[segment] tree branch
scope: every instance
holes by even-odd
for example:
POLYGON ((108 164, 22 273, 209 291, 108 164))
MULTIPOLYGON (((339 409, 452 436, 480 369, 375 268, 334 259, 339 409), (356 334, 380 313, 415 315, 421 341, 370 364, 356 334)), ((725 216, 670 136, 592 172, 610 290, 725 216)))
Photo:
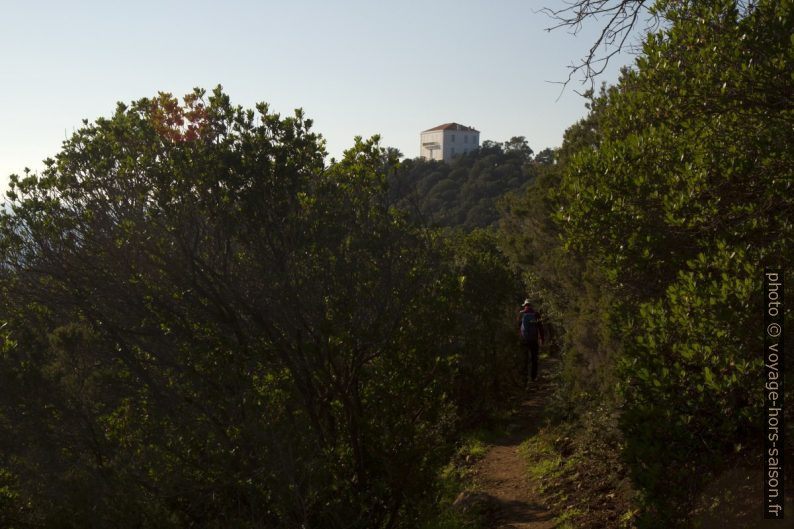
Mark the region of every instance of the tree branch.
POLYGON ((648 6, 653 0, 566 0, 566 6, 560 9, 544 8, 540 11, 556 22, 545 30, 550 31, 560 28, 570 28, 572 34, 577 35, 581 30, 585 22, 590 19, 608 18, 594 43, 581 61, 570 65, 567 79, 558 83, 562 85, 563 91, 577 73, 582 72, 582 84, 589 82, 591 90, 595 88, 595 78, 604 72, 612 58, 628 47, 627 42, 641 15, 646 14, 648 23, 644 29, 645 33, 658 25, 658 15, 651 14, 648 6))

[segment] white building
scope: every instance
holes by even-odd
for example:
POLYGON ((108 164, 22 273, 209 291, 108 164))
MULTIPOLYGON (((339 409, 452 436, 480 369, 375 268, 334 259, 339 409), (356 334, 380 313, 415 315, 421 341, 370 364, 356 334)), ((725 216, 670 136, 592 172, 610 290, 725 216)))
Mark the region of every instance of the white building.
POLYGON ((447 123, 421 132, 420 155, 424 159, 448 161, 454 156, 474 150, 479 147, 479 132, 473 128, 454 123, 447 123))

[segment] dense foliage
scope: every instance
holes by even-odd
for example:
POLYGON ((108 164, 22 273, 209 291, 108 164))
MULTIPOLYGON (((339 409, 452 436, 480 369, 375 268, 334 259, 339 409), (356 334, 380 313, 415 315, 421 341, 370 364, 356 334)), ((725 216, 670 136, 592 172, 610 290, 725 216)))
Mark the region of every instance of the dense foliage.
POLYGON ((703 2, 656 2, 654 10, 665 22, 661 31, 649 35, 634 69, 625 71, 618 85, 592 98, 591 115, 569 131, 548 185, 539 179, 526 198, 511 204, 503 223, 506 247, 518 262, 529 263, 537 272, 530 280, 557 310, 567 329, 568 384, 608 401, 618 398, 622 404, 623 454, 645 499, 644 527, 668 527, 684 523, 701 487, 730 465, 760 438, 762 356, 758 353, 762 334, 761 287, 763 267, 783 267, 794 258, 794 201, 792 197, 794 157, 791 27, 794 23, 791 1, 771 1, 748 5, 726 0, 703 2), (608 382, 616 376, 619 392, 610 392, 608 382))
POLYGON ((166 94, 120 106, 112 117, 87 124, 70 138, 42 174, 11 178, 11 211, 0 216, 0 319, 4 323, 0 374, 0 518, 3 526, 94 527, 391 527, 410 524, 446 455, 463 389, 457 367, 467 363, 470 337, 493 324, 487 300, 478 299, 471 308, 479 321, 464 321, 449 309, 468 302, 470 286, 481 284, 473 258, 456 261, 433 234, 409 226, 389 204, 384 177, 395 162, 374 140, 358 142, 341 160, 325 167, 323 143, 300 113, 283 119, 260 104, 255 112, 234 107, 218 88, 208 99, 199 89, 181 103, 166 94))
POLYGON ((618 84, 589 95, 589 116, 567 130, 562 148, 534 155, 522 137, 444 162, 398 160, 396 151, 359 139, 340 161, 325 164, 323 142, 300 112, 283 119, 260 104, 255 111, 234 107, 218 88, 209 97, 200 89, 179 102, 166 94, 132 103, 74 133, 42 174, 12 178, 9 209, 0 214, 0 524, 6 527, 414 527, 433 510, 434 482, 461 428, 483 426, 505 401, 516 374, 515 306, 525 294, 539 301, 550 332, 561 332, 567 414, 596 411, 604 442, 620 453, 642 495, 641 528, 684 527, 703 486, 758 445, 761 425, 761 284, 763 267, 785 267, 794 257, 793 5, 791 0, 686 2, 659 0, 652 7, 663 23, 647 39, 634 69, 624 71, 618 84))
POLYGON ((503 143, 487 141, 477 150, 454 158, 447 162, 419 159, 406 159, 389 178, 389 194, 400 208, 408 212, 415 221, 431 226, 460 227, 467 231, 494 225, 499 217, 497 206, 498 199, 510 191, 524 190, 536 175, 536 166, 551 163, 548 148, 533 159, 533 152, 523 137, 515 137, 503 143))

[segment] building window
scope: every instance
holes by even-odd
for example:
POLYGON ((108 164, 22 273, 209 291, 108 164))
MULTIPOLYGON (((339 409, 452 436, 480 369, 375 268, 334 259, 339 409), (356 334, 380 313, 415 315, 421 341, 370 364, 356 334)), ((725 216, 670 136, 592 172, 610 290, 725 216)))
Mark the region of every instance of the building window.
POLYGON ((465 135, 464 138, 464 143, 468 143, 468 135, 465 135))
POLYGON ((451 137, 451 142, 455 142, 455 134, 452 134, 451 137))
POLYGON ((455 155, 455 149, 453 146, 451 149, 451 155, 455 155))

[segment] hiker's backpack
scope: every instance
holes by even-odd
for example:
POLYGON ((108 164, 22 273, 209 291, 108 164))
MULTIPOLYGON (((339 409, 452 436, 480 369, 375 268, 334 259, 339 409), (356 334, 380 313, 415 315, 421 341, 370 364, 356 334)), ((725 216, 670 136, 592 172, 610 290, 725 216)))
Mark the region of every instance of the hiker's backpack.
POLYGON ((531 312, 522 313, 520 332, 522 340, 526 342, 530 341, 534 341, 538 339, 538 323, 539 325, 538 313, 534 312, 531 312))

